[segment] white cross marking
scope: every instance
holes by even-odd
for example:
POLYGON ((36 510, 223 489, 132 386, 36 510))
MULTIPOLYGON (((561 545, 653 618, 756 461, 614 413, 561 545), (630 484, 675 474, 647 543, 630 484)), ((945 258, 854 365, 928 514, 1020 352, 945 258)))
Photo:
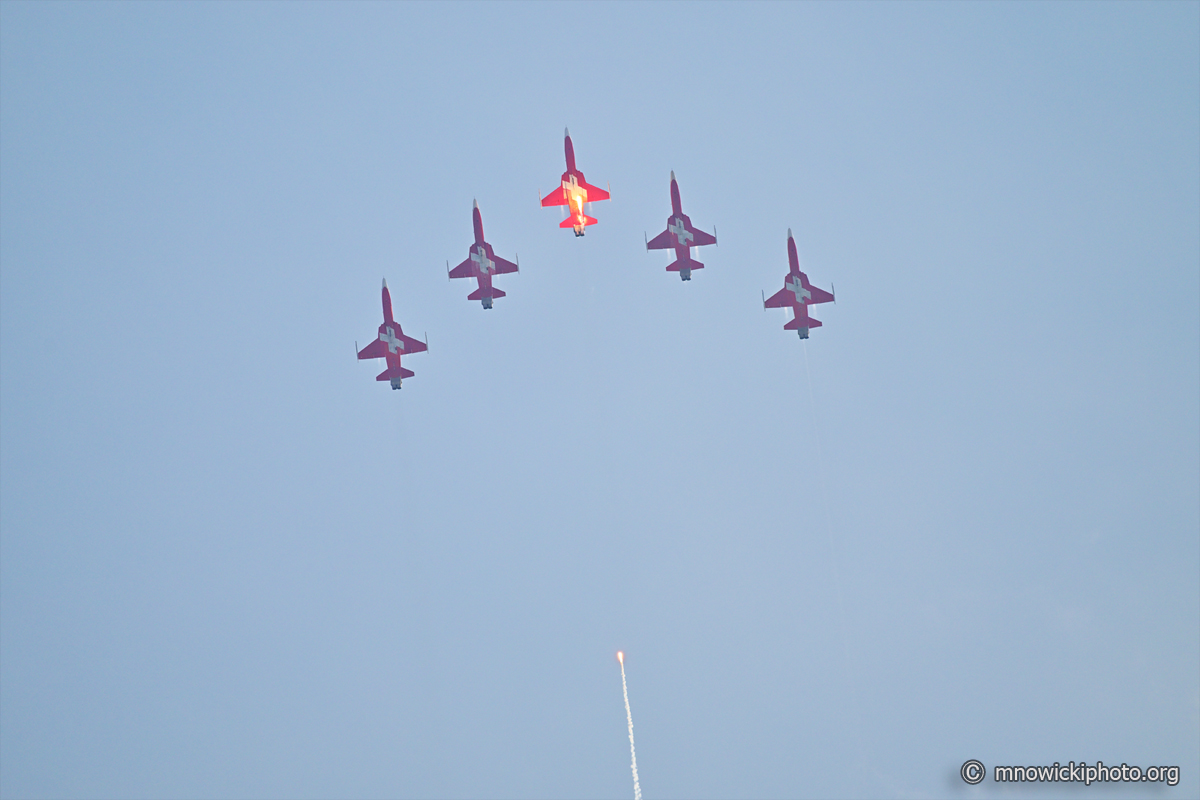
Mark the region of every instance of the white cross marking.
POLYGON ((798 276, 793 276, 789 281, 785 282, 785 287, 795 295, 796 302, 802 304, 811 300, 811 292, 804 288, 803 284, 798 276))
POLYGON ((480 246, 478 251, 470 253, 470 259, 476 262, 481 273, 485 275, 495 271, 495 262, 487 257, 485 248, 480 246))
POLYGON ((391 327, 387 327, 384 332, 379 333, 379 339, 387 344, 388 350, 392 353, 396 353, 404 350, 404 344, 403 340, 397 337, 391 327))
POLYGON ((668 226, 668 230, 678 238, 679 246, 687 246, 689 242, 694 241, 694 236, 684 225, 682 219, 677 218, 672 218, 671 222, 668 226))
POLYGON ((569 180, 562 180, 562 187, 566 193, 569 202, 575 202, 581 211, 582 205, 587 199, 587 191, 578 184, 576 176, 570 173, 569 180))

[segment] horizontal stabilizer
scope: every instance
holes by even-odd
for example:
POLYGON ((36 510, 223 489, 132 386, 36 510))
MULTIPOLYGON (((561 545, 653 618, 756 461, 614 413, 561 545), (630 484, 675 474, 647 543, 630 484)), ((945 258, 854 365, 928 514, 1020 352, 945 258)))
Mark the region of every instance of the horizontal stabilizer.
POLYGON ((808 318, 795 318, 784 326, 784 330, 798 330, 804 328, 810 329, 823 326, 820 321, 810 317, 808 318))
POLYGON ((674 261, 666 267, 666 271, 672 271, 677 272, 686 269, 695 270, 704 268, 704 264, 690 258, 681 258, 674 261))
POLYGON ((378 375, 376 381, 388 381, 397 378, 405 378, 412 377, 416 374, 412 371, 402 367, 393 368, 389 367, 378 375))
POLYGON ((494 287, 487 289, 481 287, 469 295, 467 299, 472 301, 481 300, 487 297, 498 298, 506 296, 504 292, 494 287))
POLYGON ((597 224, 599 220, 583 214, 583 222, 579 223, 579 216, 573 214, 561 223, 560 224, 560 228, 568 229, 569 228, 573 228, 578 224, 585 226, 597 224))

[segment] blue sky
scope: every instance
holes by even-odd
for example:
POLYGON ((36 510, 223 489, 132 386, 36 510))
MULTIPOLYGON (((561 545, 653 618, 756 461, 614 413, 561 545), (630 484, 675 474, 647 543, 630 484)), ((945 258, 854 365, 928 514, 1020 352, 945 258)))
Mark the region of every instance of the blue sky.
POLYGON ((1182 767, 1179 797, 1200 788, 1200 8, 1198 4, 0 4, 0 795, 7 797, 623 797, 633 793, 616 650, 624 650, 645 797, 991 797, 996 786, 965 787, 958 766, 1093 761, 1182 767), (376 332, 382 276, 406 333, 430 340, 402 391, 392 392, 352 352, 376 332), (782 286, 790 227, 811 280, 839 294, 806 344, 760 298, 782 286), (613 188, 578 241, 537 200, 561 175, 564 125, 590 182, 613 188), (721 237, 686 284, 642 240, 665 227, 672 169, 693 223, 721 237), (443 271, 467 256, 474 198, 496 254, 522 262, 489 312, 443 271))

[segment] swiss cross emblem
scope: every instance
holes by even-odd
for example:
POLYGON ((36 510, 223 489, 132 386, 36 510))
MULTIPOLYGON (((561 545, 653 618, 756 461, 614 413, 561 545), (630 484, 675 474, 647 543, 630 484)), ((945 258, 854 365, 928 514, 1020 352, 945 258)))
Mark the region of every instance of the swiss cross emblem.
POLYGON ((495 262, 488 258, 486 254, 486 250, 481 246, 477 251, 470 254, 470 259, 476 263, 480 272, 485 275, 495 271, 495 262))
POLYGON ((804 287, 802 282, 798 276, 793 276, 785 283, 785 287, 795 295, 796 303, 803 304, 808 302, 811 298, 811 292, 804 287))
POLYGON ((385 343, 390 353, 396 353, 404 350, 404 345, 403 340, 397 337, 394 332, 393 328, 387 327, 384 332, 379 333, 379 339, 385 343))
POLYGON ((581 208, 583 203, 587 201, 587 193, 586 189, 580 186, 575 175, 571 174, 568 180, 562 180, 562 187, 566 193, 569 200, 573 201, 581 208))
POLYGON ((678 218, 673 218, 668 226, 668 230, 677 237, 680 245, 685 246, 694 239, 694 235, 685 227, 682 220, 678 218))

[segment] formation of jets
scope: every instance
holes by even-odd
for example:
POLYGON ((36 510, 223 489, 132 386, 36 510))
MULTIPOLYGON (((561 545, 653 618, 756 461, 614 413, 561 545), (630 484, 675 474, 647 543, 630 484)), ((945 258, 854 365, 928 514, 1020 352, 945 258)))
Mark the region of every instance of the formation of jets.
MULTIPOLYGON (((664 231, 645 242, 647 250, 674 250, 675 259, 665 269, 669 272, 678 272, 682 281, 690 281, 693 270, 703 269, 704 264, 692 258, 692 248, 717 244, 716 230, 712 235, 693 226, 690 218, 683 212, 678 184, 672 170, 670 178, 671 213, 664 231)), ((610 199, 610 191, 589 184, 576 165, 575 152, 569 130, 564 130, 565 169, 558 187, 540 201, 542 207, 566 206, 567 216, 558 227, 572 229, 576 237, 584 236, 587 227, 599 221, 586 213, 588 204, 610 199)), ((511 262, 499 257, 484 237, 481 212, 476 201, 473 210, 474 243, 469 247, 468 257, 454 268, 447 266, 448 278, 475 278, 478 287, 466 299, 481 302, 483 309, 492 309, 494 299, 506 296, 493 282, 494 276, 519 271, 519 260, 511 262)), ((789 228, 787 243, 789 267, 782 289, 763 301, 764 308, 792 308, 794 318, 784 326, 785 330, 795 330, 801 339, 807 339, 811 329, 822 326, 821 322, 809 316, 807 306, 834 301, 834 294, 812 285, 800 266, 794 238, 789 228)), ((391 297, 385 279, 382 290, 384 323, 379 326, 377 339, 356 353, 359 359, 385 358, 388 367, 376 377, 378 381, 389 381, 393 389, 401 388, 403 378, 414 376, 413 371, 401 367, 401 357, 427 350, 427 343, 406 336, 393 316, 391 297)))

